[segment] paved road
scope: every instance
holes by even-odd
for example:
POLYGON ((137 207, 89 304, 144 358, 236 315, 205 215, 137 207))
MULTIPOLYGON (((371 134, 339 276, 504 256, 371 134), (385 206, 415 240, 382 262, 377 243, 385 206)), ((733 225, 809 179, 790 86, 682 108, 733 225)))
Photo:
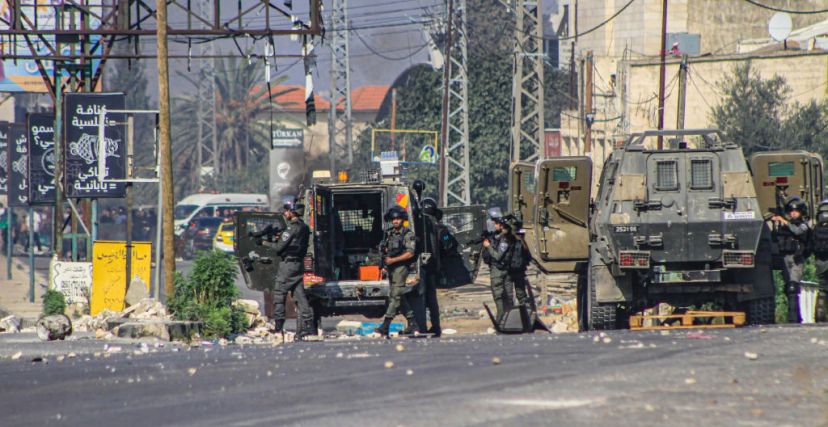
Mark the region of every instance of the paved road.
POLYGON ((48 363, 31 361, 32 347, 19 360, 0 360, 0 426, 117 424, 121 425, 234 426, 266 425, 409 426, 454 425, 576 425, 708 425, 811 426, 828 425, 828 327, 771 327, 699 333, 610 332, 607 342, 593 334, 446 337, 438 340, 398 340, 330 341, 322 343, 294 343, 276 347, 203 347, 175 352, 168 345, 160 353, 141 355, 125 354, 126 350, 107 358, 81 355, 84 350, 101 352, 103 343, 90 340, 72 343, 81 356, 59 362, 49 356, 48 363), (758 355, 753 361, 746 352, 758 355))

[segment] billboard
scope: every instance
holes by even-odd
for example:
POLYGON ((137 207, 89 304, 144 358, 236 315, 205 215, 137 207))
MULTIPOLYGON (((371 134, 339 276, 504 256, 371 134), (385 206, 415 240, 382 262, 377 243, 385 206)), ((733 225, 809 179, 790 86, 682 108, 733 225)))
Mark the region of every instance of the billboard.
POLYGON ((9 136, 9 123, 5 122, 0 122, 0 195, 6 195, 8 191, 8 182, 7 178, 8 174, 9 156, 8 148, 9 136))
MULTIPOLYGON (((67 197, 80 198, 124 198, 124 183, 98 182, 98 133, 99 113, 104 108, 111 110, 123 110, 125 106, 125 95, 121 93, 66 93, 64 105, 65 146, 64 150, 65 168, 65 186, 67 197)), ((105 134, 106 176, 111 179, 126 179, 125 145, 126 127, 124 114, 107 114, 105 134)))
MULTIPOLYGON (((17 60, 5 59, 0 62, 0 92, 44 92, 48 91, 36 62, 32 60, 17 60)), ((56 10, 65 8, 66 0, 17 0, 24 29, 36 23, 36 28, 43 30, 55 30, 57 26, 56 10)), ((28 55, 49 56, 53 54, 49 47, 55 48, 55 35, 44 35, 41 37, 29 37, 34 49, 31 49, 23 36, 18 36, 16 40, 13 36, 6 36, 0 46, 0 57, 6 58, 16 55, 28 55)), ((86 0, 83 7, 91 12, 87 15, 89 28, 96 28, 100 26, 100 18, 110 11, 112 7, 103 7, 103 0, 86 0)), ((0 32, 10 29, 12 18, 9 6, 12 2, 4 1, 0 3, 0 32)), ((72 28, 73 21, 77 19, 77 14, 65 13, 62 28, 72 28)), ((78 44, 63 43, 60 50, 62 55, 69 55, 72 49, 78 49, 78 44)), ((46 74, 53 77, 53 61, 43 61, 46 74)), ((103 42, 89 53, 99 56, 103 49, 103 42)), ((101 40, 100 36, 92 36, 90 50, 101 40)), ((93 60, 91 64, 93 72, 100 66, 100 60, 93 60)))
POLYGON ((28 118, 29 166, 29 199, 31 205, 50 205, 55 203, 55 173, 56 163, 54 137, 54 116, 49 114, 30 114, 28 118))
POLYGON ((561 157, 561 144, 562 140, 561 135, 561 131, 558 129, 546 129, 544 133, 545 147, 544 153, 546 158, 561 157))
POLYGON ((269 195, 272 207, 276 209, 280 208, 283 203, 283 198, 290 196, 298 196, 298 189, 303 180, 305 172, 305 155, 302 144, 288 148, 273 148, 270 153, 269 174, 269 195))
POLYGON ((8 192, 8 204, 13 207, 28 206, 29 201, 28 160, 28 143, 27 139, 28 132, 26 126, 21 124, 11 124, 9 132, 9 143, 8 147, 9 169, 8 183, 9 187, 8 192))

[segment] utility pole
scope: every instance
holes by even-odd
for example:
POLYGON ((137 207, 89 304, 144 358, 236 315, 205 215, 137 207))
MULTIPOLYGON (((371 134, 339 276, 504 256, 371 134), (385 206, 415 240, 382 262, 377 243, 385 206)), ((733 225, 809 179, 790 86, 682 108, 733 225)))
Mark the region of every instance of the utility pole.
POLYGON ((448 4, 445 53, 442 102, 441 113, 441 128, 439 158, 439 166, 438 193, 440 204, 445 205, 448 199, 447 190, 447 184, 448 180, 447 171, 447 161, 448 127, 450 80, 451 73, 450 69, 452 65, 451 56, 452 47, 453 19, 454 0, 447 0, 448 4))
POLYGON ((515 5, 516 15, 513 84, 512 151, 512 162, 527 161, 534 161, 543 156, 544 122, 543 52, 542 41, 543 33, 541 0, 522 0, 515 5))
MULTIPOLYGON (((667 14, 668 0, 663 0, 662 13, 662 24, 660 50, 660 63, 659 86, 658 109, 658 130, 663 130, 664 126, 665 83, 666 69, 666 46, 667 14)), ((657 146, 658 150, 663 149, 663 136, 659 135, 657 139, 657 146)))
POLYGON ((593 51, 588 51, 586 56, 585 75, 585 104, 583 120, 585 125, 584 142, 584 153, 587 155, 592 152, 592 125, 594 120, 593 105, 593 94, 594 90, 593 75, 594 70, 593 55, 593 51))
POLYGON ((443 146, 445 161, 445 191, 440 193, 442 206, 467 206, 471 205, 470 188, 470 153, 469 130, 467 36, 466 30, 467 18, 466 0, 451 0, 449 5, 448 20, 451 30, 447 41, 451 46, 447 53, 447 57, 448 84, 443 87, 447 90, 446 99, 445 122, 446 126, 443 146))
POLYGON ((331 18, 331 41, 330 45, 331 53, 331 68, 330 72, 331 102, 328 119, 329 151, 330 168, 335 177, 341 166, 337 167, 337 162, 344 160, 345 166, 349 168, 353 161, 352 118, 351 90, 349 56, 349 37, 347 8, 349 0, 333 0, 331 18), (337 108, 341 103, 343 111, 340 113, 337 108))
POLYGON ((163 195, 163 224, 164 288, 166 297, 172 296, 174 292, 175 258, 173 206, 174 204, 172 159, 170 121, 170 106, 167 33, 167 5, 166 0, 156 0, 157 32, 157 59, 159 94, 159 154, 161 161, 160 184, 163 195))
POLYGON ((688 68, 688 57, 685 53, 682 57, 680 65, 678 86, 678 105, 676 129, 680 130, 684 129, 685 119, 686 95, 686 88, 688 68))
POLYGON ((393 87, 391 94, 391 120, 390 127, 392 131, 390 136, 391 140, 391 145, 392 151, 396 149, 395 145, 396 141, 395 139, 396 121, 397 93, 397 89, 393 87))

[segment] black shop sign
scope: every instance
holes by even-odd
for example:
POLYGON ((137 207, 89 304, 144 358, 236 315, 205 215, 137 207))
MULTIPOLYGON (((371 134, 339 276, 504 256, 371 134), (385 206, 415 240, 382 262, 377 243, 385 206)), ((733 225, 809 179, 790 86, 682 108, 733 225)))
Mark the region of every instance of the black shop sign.
MULTIPOLYGON (((65 121, 66 135, 64 152, 65 156, 65 186, 68 197, 81 198, 124 198, 124 184, 108 182, 100 183, 98 179, 98 155, 99 115, 102 109, 113 110, 123 110, 125 106, 125 95, 120 93, 69 93, 65 99, 65 121)), ((104 140, 106 157, 106 179, 125 179, 125 151, 126 129, 124 113, 108 113, 106 117, 105 136, 104 140)))
POLYGON ((31 205, 50 205, 55 203, 55 181, 54 177, 56 165, 56 159, 54 147, 54 116, 45 114, 30 114, 28 118, 29 168, 29 199, 31 205))
POLYGON ((21 124, 12 124, 9 129, 9 134, 8 157, 9 161, 8 190, 8 202, 9 206, 29 206, 28 156, 27 127, 21 124))
POLYGON ((9 162, 8 141, 9 124, 6 122, 0 122, 0 195, 6 195, 8 191, 8 168, 9 162))

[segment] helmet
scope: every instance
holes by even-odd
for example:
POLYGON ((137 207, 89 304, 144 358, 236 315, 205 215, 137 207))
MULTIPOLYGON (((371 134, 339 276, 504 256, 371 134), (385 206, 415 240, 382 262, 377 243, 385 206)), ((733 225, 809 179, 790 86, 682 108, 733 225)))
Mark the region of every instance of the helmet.
POLYGON ((523 223, 518 217, 511 213, 508 213, 504 218, 507 225, 514 230, 517 231, 521 230, 523 227, 523 223))
POLYGON ((421 206, 424 213, 428 215, 435 216, 438 209, 437 202, 432 198, 425 198, 420 202, 421 206))
POLYGON ((785 211, 788 212, 795 210, 799 211, 803 216, 807 214, 807 205, 797 196, 791 196, 786 203, 785 207, 785 211))
POLYGON ((817 208, 817 223, 824 224, 828 223, 828 199, 821 201, 817 208))
POLYGON ((290 211, 294 212, 297 216, 302 216, 304 215, 305 205, 300 203, 287 203, 283 205, 283 210, 286 211, 290 211))
POLYGON ((406 220, 408 219, 408 213, 402 206, 396 205, 388 209, 384 217, 385 222, 389 222, 394 219, 400 218, 406 220))

